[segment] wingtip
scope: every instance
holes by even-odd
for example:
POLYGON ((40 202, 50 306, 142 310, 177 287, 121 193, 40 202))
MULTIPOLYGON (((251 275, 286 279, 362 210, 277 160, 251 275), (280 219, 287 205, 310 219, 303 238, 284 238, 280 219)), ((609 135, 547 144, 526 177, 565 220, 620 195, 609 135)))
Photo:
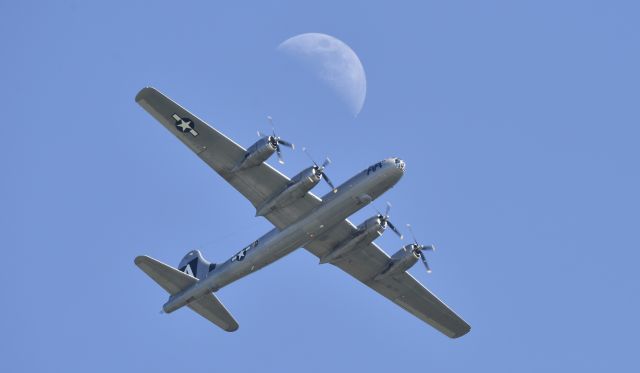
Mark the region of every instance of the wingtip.
POLYGON ((139 91, 135 97, 135 101, 138 102, 142 101, 148 92, 153 91, 157 91, 154 87, 150 86, 146 86, 139 91))
POLYGON ((461 337, 469 333, 471 329, 472 328, 468 325, 467 324, 467 328, 464 330, 458 333, 456 333, 449 337, 453 338, 451 339, 456 339, 461 337))
POLYGON ((239 324, 236 323, 235 325, 232 325, 228 328, 222 330, 225 330, 227 332, 234 332, 238 330, 239 328, 239 324))
POLYGON ((141 256, 137 256, 134 260, 134 264, 138 266, 148 258, 146 255, 139 255, 141 256))

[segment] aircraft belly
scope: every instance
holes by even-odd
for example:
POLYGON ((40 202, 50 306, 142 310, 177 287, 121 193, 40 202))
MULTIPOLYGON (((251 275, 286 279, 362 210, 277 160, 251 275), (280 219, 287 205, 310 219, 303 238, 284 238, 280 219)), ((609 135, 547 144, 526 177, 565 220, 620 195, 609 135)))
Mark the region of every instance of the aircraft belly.
MULTIPOLYGON (((277 216, 287 213, 289 209, 285 208, 267 216, 270 221, 277 220, 279 224, 274 224, 278 228, 271 231, 254 242, 255 246, 250 245, 242 250, 228 261, 220 265, 207 279, 207 287, 215 291, 243 277, 268 265, 321 236, 348 217, 379 196, 380 192, 390 188, 387 184, 388 176, 380 172, 374 177, 370 177, 353 184, 348 183, 336 194, 329 196, 313 211, 286 226, 282 223, 289 219, 277 216)), ((299 213, 295 208, 291 213, 295 215, 299 213)))
POLYGON ((281 231, 275 229, 258 239, 255 247, 248 247, 217 268, 207 279, 207 286, 215 291, 241 278, 270 264, 311 241, 342 221, 362 206, 354 196, 362 192, 359 187, 354 189, 316 210, 303 219, 289 226, 281 231))
POLYGON ((288 254, 294 250, 304 245, 309 240, 301 226, 297 224, 280 232, 274 230, 256 241, 257 245, 243 252, 238 253, 231 259, 219 266, 207 280, 210 280, 209 286, 215 291, 243 277, 268 265, 288 254))

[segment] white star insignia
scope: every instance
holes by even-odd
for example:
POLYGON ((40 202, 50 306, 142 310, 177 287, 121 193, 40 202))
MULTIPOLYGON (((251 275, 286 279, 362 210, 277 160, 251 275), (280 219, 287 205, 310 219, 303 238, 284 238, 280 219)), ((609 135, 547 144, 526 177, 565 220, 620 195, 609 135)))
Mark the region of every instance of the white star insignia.
POLYGON ((191 121, 187 122, 181 119, 179 124, 176 126, 178 127, 183 131, 181 132, 186 132, 192 128, 190 127, 191 121))

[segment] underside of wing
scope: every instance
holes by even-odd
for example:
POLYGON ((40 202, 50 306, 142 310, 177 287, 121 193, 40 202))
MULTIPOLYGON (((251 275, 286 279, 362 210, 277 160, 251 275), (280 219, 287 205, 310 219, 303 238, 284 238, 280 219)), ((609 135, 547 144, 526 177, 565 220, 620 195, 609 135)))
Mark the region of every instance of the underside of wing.
MULTIPOLYGON (((239 170, 234 170, 245 158, 247 150, 154 88, 148 87, 141 90, 136 97, 136 102, 149 113, 207 164, 244 196, 257 208, 286 188, 289 183, 290 179, 266 163, 261 163, 255 166, 239 170)), ((283 228, 307 214, 322 201, 309 192, 298 200, 282 209, 276 210, 264 216, 278 228, 283 228)))
MULTIPOLYGON (((470 326, 458 315, 407 272, 403 272, 390 276, 375 278, 388 267, 391 258, 374 243, 369 243, 355 248, 342 258, 332 263, 333 264, 401 307, 446 335, 452 338, 460 337, 470 331, 470 326)), ((356 227, 346 219, 337 226, 305 247, 308 251, 321 258, 333 250, 339 243, 343 242, 356 234, 356 227)))
POLYGON ((442 301, 422 285, 410 273, 404 272, 396 276, 390 276, 378 281, 373 281, 366 284, 418 318, 432 326, 444 334, 452 338, 457 338, 468 333, 471 329, 470 325, 466 322, 442 301))

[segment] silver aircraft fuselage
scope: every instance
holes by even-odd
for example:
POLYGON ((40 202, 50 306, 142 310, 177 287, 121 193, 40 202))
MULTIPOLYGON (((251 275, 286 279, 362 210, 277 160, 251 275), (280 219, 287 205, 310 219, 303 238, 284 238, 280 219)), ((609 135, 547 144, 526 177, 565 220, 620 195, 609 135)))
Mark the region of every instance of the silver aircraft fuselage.
POLYGON ((273 229, 243 249, 227 261, 216 266, 207 276, 190 287, 171 297, 168 302, 164 304, 163 310, 168 313, 172 312, 210 292, 214 292, 235 281, 270 264, 297 249, 304 246, 325 232, 377 198, 396 184, 403 175, 405 166, 404 162, 397 158, 390 158, 374 164, 356 175, 338 187, 336 193, 331 192, 323 197, 321 205, 304 217, 282 230, 273 229))

